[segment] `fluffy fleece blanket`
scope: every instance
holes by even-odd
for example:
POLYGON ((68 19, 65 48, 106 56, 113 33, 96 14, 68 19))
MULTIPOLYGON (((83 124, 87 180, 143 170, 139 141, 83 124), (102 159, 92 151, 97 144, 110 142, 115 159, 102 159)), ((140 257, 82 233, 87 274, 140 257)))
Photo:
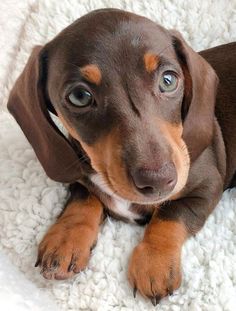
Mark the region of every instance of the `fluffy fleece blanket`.
MULTIPOLYGON (((117 0, 108 1, 104 0, 29 0, 25 1, 7 0, 0 2, 0 57, 1 61, 0 74, 0 104, 2 112, 0 114, 0 263, 0 310, 7 310, 135 310, 155 310, 153 306, 139 295, 134 299, 126 277, 128 259, 133 248, 143 236, 143 228, 108 219, 102 227, 97 246, 94 250, 87 269, 72 279, 64 281, 45 281, 34 267, 37 250, 37 245, 62 208, 67 195, 67 186, 51 181, 45 174, 37 160, 32 149, 14 120, 4 111, 9 92, 16 78, 22 69, 34 45, 43 44, 78 17, 94 9, 104 7, 114 7, 126 9, 146 16, 162 24, 168 28, 175 28, 182 32, 187 41, 197 50, 236 40, 236 0, 201 1, 169 0, 164 1, 148 0, 141 1, 117 0)), ((190 239, 184 247, 182 256, 184 277, 182 286, 172 297, 164 298, 157 310, 191 311, 204 310, 236 310, 236 189, 225 192, 217 208, 208 220, 203 230, 195 237, 190 239)))

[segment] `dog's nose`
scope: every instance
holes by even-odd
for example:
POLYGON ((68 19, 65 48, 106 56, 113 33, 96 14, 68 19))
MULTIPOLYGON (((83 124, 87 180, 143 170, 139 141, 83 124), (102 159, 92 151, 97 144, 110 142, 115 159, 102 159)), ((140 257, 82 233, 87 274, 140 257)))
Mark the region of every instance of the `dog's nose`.
POLYGON ((169 192, 173 189, 176 184, 177 180, 177 173, 173 162, 167 162, 158 169, 142 168, 137 169, 133 172, 132 177, 135 185, 139 192, 145 195, 151 195, 157 193, 155 192, 165 193, 169 192))

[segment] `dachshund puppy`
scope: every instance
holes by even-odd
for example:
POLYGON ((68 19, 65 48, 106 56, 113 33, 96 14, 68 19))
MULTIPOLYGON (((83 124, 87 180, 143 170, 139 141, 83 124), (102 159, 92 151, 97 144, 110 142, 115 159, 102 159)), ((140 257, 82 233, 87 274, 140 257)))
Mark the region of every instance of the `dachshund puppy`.
POLYGON ((80 18, 44 46, 35 47, 22 74, 18 79, 10 95, 8 108, 21 127, 48 176, 58 182, 70 183, 71 195, 63 211, 40 244, 36 266, 40 266, 42 275, 48 279, 66 279, 83 270, 88 262, 91 249, 95 245, 100 225, 106 214, 140 224, 148 223, 143 239, 134 250, 129 262, 128 277, 136 295, 137 290, 156 305, 162 297, 171 293, 181 285, 181 250, 184 242, 202 228, 209 214, 213 211, 225 189, 234 185, 234 175, 236 168, 236 69, 236 44, 232 43, 198 53, 193 51, 177 31, 167 30, 146 18, 116 9, 105 9, 92 12, 80 18), (55 114, 68 132, 69 138, 64 135, 50 117, 55 114))

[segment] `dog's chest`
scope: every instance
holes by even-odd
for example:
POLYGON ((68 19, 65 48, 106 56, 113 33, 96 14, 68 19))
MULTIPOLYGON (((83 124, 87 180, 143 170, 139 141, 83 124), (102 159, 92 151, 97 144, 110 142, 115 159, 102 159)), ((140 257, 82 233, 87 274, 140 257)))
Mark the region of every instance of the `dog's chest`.
POLYGON ((93 184, 99 189, 100 193, 99 197, 104 204, 112 213, 114 216, 114 214, 129 221, 134 222, 141 219, 143 217, 133 209, 133 207, 132 203, 126 200, 125 200, 113 192, 106 183, 103 178, 100 174, 95 174, 90 177, 90 178, 93 184), (105 194, 105 198, 104 196, 103 194, 105 194))

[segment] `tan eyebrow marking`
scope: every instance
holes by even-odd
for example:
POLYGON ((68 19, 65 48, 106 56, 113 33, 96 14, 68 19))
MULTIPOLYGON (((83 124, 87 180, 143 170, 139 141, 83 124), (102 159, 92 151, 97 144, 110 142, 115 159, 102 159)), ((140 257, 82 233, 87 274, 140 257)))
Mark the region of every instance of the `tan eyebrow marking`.
POLYGON ((145 67, 148 73, 150 73, 156 69, 159 63, 159 59, 158 56, 149 52, 148 52, 144 54, 144 59, 145 67))
POLYGON ((100 70, 98 66, 94 64, 90 64, 81 68, 80 71, 83 77, 90 82, 95 84, 98 85, 100 84, 102 77, 101 71, 100 70))

